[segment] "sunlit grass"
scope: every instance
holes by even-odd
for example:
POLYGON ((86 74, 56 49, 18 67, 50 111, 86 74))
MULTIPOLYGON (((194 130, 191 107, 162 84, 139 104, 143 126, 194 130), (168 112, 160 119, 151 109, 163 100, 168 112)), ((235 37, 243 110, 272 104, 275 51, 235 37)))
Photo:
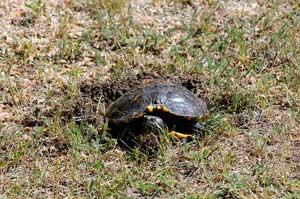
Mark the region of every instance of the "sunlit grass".
POLYGON ((0 172, 0 198, 38 198, 42 197, 57 198, 63 197, 80 198, 241 198, 298 198, 300 189, 299 182, 299 162, 300 68, 299 6, 297 2, 274 2, 270 1, 252 2, 210 1, 199 3, 195 1, 153 1, 148 4, 144 1, 91 0, 87 1, 77 0, 53 1, 31 0, 15 6, 21 9, 14 10, 10 5, 0 7, 4 14, 0 40, 0 118, 0 172), (105 106, 103 94, 87 96, 81 89, 83 83, 100 84, 119 80, 125 85, 129 79, 142 72, 155 73, 160 76, 179 77, 194 75, 201 79, 197 89, 209 103, 210 115, 206 123, 205 136, 189 141, 174 141, 165 134, 153 151, 148 153, 138 148, 129 151, 125 150, 110 136, 108 126, 104 119, 105 106))

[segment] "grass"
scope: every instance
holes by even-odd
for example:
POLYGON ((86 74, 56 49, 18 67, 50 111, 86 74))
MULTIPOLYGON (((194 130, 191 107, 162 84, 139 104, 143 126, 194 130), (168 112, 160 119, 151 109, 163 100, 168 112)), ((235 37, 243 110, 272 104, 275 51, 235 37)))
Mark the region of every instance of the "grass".
POLYGON ((300 76, 300 48, 299 3, 295 1, 247 1, 243 2, 227 1, 157 1, 73 0, 59 1, 27 0, 22 3, 18 1, 11 5, 7 0, 0 4, 1 21, 0 34, 0 182, 0 198, 63 198, 227 198, 300 198, 299 142, 300 90, 299 84, 300 76), (80 108, 93 118, 93 123, 76 111, 76 103, 83 97, 79 87, 82 82, 108 82, 116 79, 123 80, 141 72, 157 73, 163 76, 177 76, 198 75, 203 79, 198 89, 208 101, 211 114, 207 122, 207 134, 204 138, 190 142, 172 142, 167 137, 160 143, 156 158, 149 158, 138 150, 129 153, 121 149, 115 140, 109 136, 102 114, 106 110, 101 96, 97 99, 97 103, 88 101, 80 108))

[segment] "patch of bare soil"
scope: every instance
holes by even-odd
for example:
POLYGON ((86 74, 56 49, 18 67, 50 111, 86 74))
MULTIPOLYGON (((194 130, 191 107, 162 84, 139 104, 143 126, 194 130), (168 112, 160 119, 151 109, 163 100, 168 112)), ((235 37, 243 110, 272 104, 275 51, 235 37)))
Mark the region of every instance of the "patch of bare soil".
POLYGON ((182 85, 200 97, 204 94, 204 90, 201 87, 202 78, 198 75, 174 76, 168 76, 170 75, 162 76, 157 74, 151 73, 153 74, 147 73, 136 74, 136 77, 132 77, 124 79, 118 80, 114 80, 102 83, 92 82, 85 82, 80 85, 80 90, 82 97, 87 97, 92 99, 93 101, 98 102, 100 98, 107 105, 111 103, 117 99, 132 88, 143 85, 143 83, 154 81, 166 81, 182 85))
POLYGON ((12 117, 10 112, 8 110, 7 106, 5 106, 2 104, 0 104, 0 123, 3 123, 10 119, 12 117))

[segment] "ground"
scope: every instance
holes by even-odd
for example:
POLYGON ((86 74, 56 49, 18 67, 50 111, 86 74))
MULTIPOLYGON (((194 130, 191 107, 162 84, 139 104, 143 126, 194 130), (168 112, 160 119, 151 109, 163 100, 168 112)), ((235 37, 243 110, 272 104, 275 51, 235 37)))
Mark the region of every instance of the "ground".
POLYGON ((300 120, 300 26, 299 1, 284 1, 250 0, 246 1, 158 0, 58 0, 2 0, 0 4, 0 109, 0 198, 200 198, 300 198, 300 120), (207 102, 210 112, 205 136, 201 139, 173 142, 167 137, 161 140, 155 156, 149 157, 139 150, 125 151, 110 136, 104 116, 106 106, 129 89, 149 79, 169 80, 184 85, 207 102))

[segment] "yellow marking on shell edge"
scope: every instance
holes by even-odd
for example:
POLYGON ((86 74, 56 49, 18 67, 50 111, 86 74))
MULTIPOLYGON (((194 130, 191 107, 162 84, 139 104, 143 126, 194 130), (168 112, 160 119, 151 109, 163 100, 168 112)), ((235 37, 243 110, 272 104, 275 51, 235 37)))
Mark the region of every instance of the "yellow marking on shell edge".
POLYGON ((152 113, 154 109, 154 106, 150 105, 146 107, 146 110, 150 113, 152 113))
POLYGON ((207 119, 208 119, 209 115, 207 112, 206 114, 198 116, 197 120, 199 121, 203 121, 207 119))
POLYGON ((162 106, 158 105, 156 107, 157 110, 162 110, 162 106))
POLYGON ((166 106, 160 105, 150 105, 146 107, 147 112, 152 113, 155 111, 166 112, 170 112, 168 108, 166 106))
POLYGON ((179 133, 175 131, 172 131, 168 133, 173 137, 177 137, 175 138, 182 139, 192 137, 192 135, 191 134, 187 134, 179 133))
POLYGON ((191 117, 187 116, 185 117, 187 121, 188 119, 189 121, 194 120, 194 117, 191 117))
POLYGON ((164 106, 162 106, 162 112, 170 112, 168 108, 164 106))

